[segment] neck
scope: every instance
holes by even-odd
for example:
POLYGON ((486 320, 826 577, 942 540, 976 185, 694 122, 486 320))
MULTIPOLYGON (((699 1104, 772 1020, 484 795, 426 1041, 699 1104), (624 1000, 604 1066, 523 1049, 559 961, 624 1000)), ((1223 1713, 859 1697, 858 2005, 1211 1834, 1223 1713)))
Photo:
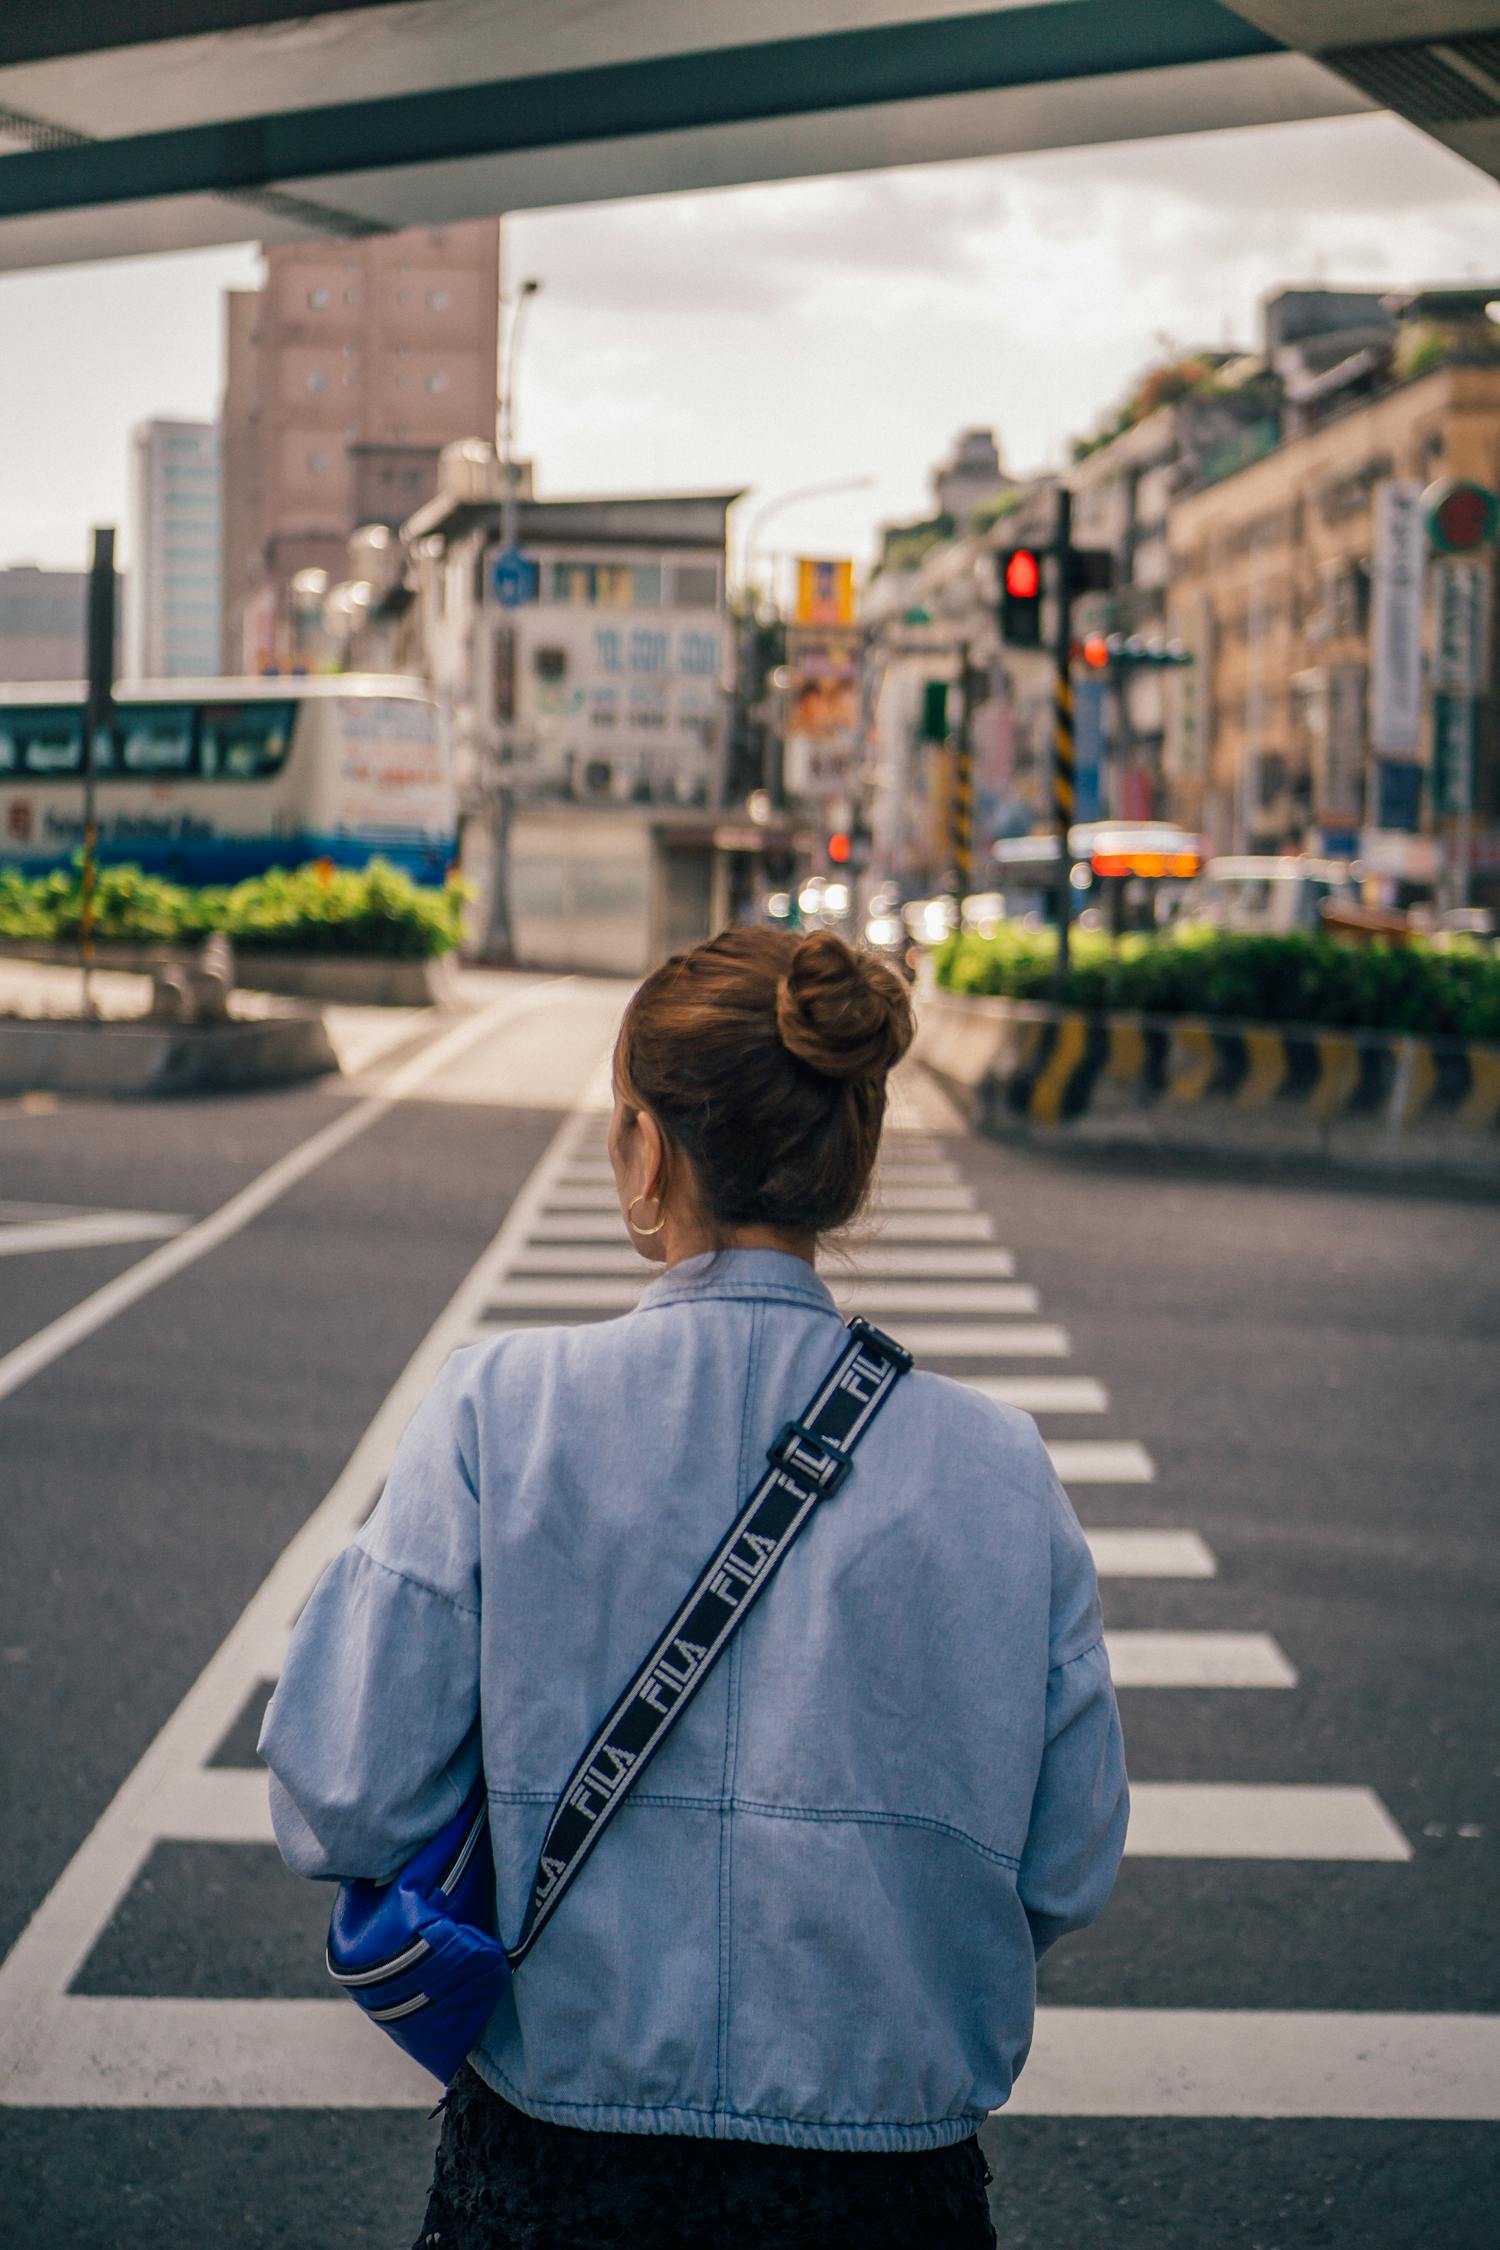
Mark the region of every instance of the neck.
POLYGON ((746 1226, 714 1235, 693 1224, 678 1225, 669 1220, 662 1237, 663 1263, 668 1270, 685 1259, 720 1250, 747 1249, 769 1250, 797 1257, 814 1266, 816 1254, 816 1236, 811 1234, 793 1234, 766 1227, 746 1226))

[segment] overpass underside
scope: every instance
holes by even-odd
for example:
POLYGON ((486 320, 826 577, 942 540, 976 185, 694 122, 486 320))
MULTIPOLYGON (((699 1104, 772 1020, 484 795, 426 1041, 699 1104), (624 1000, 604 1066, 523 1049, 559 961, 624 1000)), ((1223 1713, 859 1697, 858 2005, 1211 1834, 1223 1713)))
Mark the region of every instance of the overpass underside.
POLYGON ((244 240, 363 234, 512 210, 1397 108, 1500 177, 1500 10, 1449 0, 1264 0, 1234 8, 1209 0, 759 0, 752 10, 720 0, 363 0, 131 0, 56 0, 0 13, 0 268, 35 266, 244 240))

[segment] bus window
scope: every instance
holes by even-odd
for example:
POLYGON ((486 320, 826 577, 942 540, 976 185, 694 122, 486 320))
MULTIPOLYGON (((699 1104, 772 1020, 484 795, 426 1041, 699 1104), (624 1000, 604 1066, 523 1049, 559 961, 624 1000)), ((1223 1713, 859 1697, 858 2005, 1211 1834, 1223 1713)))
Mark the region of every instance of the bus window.
MULTIPOLYGON (((0 771, 21 772, 35 776, 79 773, 82 761, 82 713, 78 707, 21 706, 0 711, 0 771)), ((102 768, 109 760, 101 756, 97 762, 102 768)))
POLYGON ((200 709, 200 770, 206 778, 235 779, 262 779, 278 771, 286 759, 294 716, 293 704, 278 702, 204 704, 200 709))
POLYGON ((117 705, 114 728, 122 770, 129 775, 181 776, 191 772, 193 757, 193 710, 188 704, 156 705, 117 705))

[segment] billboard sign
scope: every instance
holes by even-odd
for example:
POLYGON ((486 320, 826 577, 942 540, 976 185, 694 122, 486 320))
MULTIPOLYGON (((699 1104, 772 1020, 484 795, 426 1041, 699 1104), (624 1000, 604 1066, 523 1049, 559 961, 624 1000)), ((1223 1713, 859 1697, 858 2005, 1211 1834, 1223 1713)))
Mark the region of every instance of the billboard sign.
POLYGON ((847 559, 799 558, 796 565, 797 579, 793 621, 800 626, 851 628, 855 623, 853 563, 847 559))
POLYGON ((1370 737, 1372 748, 1382 756, 1412 758, 1418 749, 1422 702, 1422 616, 1426 539, 1420 485, 1413 479, 1386 479, 1377 486, 1375 498, 1375 542, 1371 620, 1370 737))
POLYGON ((859 632, 846 626, 823 629, 793 624, 787 631, 786 775, 789 786, 802 796, 823 797, 846 789, 857 765, 859 745, 861 645, 859 632))

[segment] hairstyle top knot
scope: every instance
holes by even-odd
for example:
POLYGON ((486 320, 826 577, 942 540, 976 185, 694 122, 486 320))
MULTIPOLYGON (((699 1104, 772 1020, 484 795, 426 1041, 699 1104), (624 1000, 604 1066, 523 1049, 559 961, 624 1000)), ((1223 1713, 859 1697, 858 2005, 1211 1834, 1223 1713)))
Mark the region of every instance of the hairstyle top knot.
POLYGON ((898 975, 874 955, 857 953, 832 931, 818 931, 801 939, 776 989, 776 1024, 782 1042, 793 1056, 813 1070, 831 1079, 883 1078, 905 1052, 914 1033, 908 992, 898 975))

